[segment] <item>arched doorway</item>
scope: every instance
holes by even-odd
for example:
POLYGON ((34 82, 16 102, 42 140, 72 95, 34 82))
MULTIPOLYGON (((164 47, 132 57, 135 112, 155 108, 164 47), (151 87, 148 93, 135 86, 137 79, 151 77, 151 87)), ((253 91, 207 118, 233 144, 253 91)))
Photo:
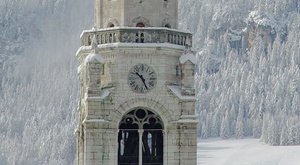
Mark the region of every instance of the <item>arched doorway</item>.
POLYGON ((122 119, 119 125, 118 142, 118 165, 163 165, 163 125, 162 121, 158 115, 148 110, 144 109, 136 109, 126 114, 122 119))

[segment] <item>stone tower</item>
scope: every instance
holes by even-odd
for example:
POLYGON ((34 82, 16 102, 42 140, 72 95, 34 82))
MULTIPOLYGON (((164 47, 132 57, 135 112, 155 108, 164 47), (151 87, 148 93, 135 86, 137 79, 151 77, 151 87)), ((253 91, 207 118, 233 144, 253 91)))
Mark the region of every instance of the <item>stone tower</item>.
POLYGON ((191 50, 192 42, 192 34, 177 29, 178 21, 178 0, 95 0, 95 27, 90 30, 85 30, 81 35, 81 46, 76 55, 80 63, 78 70, 80 81, 79 120, 77 131, 77 165, 196 165, 196 146, 197 142, 196 133, 197 120, 195 114, 194 72, 196 61, 194 54, 191 50))

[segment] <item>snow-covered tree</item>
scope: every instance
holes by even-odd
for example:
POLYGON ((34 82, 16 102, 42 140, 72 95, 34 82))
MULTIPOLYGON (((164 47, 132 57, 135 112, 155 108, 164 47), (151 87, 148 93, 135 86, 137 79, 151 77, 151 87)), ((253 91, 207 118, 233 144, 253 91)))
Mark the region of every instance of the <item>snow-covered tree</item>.
POLYGON ((220 136, 221 138, 226 139, 230 137, 229 126, 228 116, 226 114, 222 119, 220 131, 220 136))

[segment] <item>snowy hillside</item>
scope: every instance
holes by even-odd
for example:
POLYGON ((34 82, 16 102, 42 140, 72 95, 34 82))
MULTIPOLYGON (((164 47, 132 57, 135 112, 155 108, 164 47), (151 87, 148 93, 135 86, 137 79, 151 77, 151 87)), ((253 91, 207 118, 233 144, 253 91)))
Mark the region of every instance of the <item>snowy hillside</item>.
POLYGON ((232 137, 242 138, 246 136, 252 136, 256 138, 260 138, 265 142, 272 145, 291 145, 300 144, 300 89, 299 69, 300 63, 299 46, 300 42, 299 29, 300 13, 298 9, 300 5, 297 0, 286 1, 276 0, 263 0, 259 1, 237 0, 224 1, 218 0, 189 0, 180 2, 182 6, 181 15, 181 24, 183 28, 188 28, 195 33, 195 46, 201 52, 198 54, 199 68, 195 84, 198 91, 198 105, 196 109, 199 115, 199 134, 202 138, 217 137, 227 138, 232 137))
MULTIPOLYGON (((297 0, 284 1, 280 0, 232 0, 228 1, 220 0, 180 0, 180 28, 194 32, 194 46, 200 52, 197 56, 199 62, 196 80, 196 86, 198 93, 198 103, 196 110, 199 115, 199 136, 203 138, 218 137, 226 138, 233 137, 242 138, 246 136, 252 136, 272 145, 291 145, 300 144, 300 125, 299 121, 300 109, 300 74, 299 70, 300 62, 300 46, 299 25, 300 15, 297 0)), ((77 120, 78 79, 76 73, 78 65, 75 53, 80 44, 79 36, 82 30, 89 29, 93 26, 93 1, 81 0, 0 0, 0 136, 0 165, 64 165, 73 163, 75 155, 75 140, 74 131, 77 120)))
POLYGON ((225 140, 215 139, 211 139, 205 140, 199 139, 198 143, 197 164, 200 165, 300 165, 299 151, 300 153, 300 146, 270 146, 265 144, 261 142, 257 139, 238 139, 240 140, 232 139, 225 140))

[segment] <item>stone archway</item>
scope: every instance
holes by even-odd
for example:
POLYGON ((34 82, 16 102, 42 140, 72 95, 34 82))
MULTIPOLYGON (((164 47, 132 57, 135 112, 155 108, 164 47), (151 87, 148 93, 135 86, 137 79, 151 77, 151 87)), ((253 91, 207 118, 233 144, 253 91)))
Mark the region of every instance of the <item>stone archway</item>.
POLYGON ((156 114, 149 110, 142 108, 138 108, 131 111, 124 115, 119 124, 118 141, 118 165, 163 165, 163 138, 163 123, 160 117, 156 114))
POLYGON ((173 114, 172 115, 172 111, 169 111, 164 105, 160 103, 155 100, 144 98, 136 98, 134 99, 128 100, 119 105, 119 107, 115 110, 117 111, 113 111, 109 112, 111 113, 107 120, 112 122, 111 123, 110 126, 113 128, 118 128, 118 124, 123 116, 128 113, 129 110, 137 109, 137 107, 148 107, 146 108, 154 112, 160 116, 164 124, 165 128, 167 127, 168 123, 170 123, 172 119, 171 118, 173 114))
POLYGON ((150 27, 150 23, 149 20, 148 20, 145 18, 140 16, 132 20, 132 25, 133 27, 137 27, 138 24, 141 24, 139 25, 143 24, 143 27, 150 27))
POLYGON ((106 21, 104 25, 105 25, 105 29, 107 26, 107 28, 118 27, 119 26, 119 22, 115 19, 111 18, 110 19, 106 21))

